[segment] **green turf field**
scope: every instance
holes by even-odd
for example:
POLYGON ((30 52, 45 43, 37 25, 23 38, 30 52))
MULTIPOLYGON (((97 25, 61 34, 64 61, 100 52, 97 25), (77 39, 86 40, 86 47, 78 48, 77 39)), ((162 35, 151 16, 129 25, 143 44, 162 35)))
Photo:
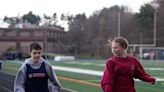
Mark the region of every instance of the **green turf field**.
MULTIPOLYGON (((63 71, 56 70, 57 77, 58 75, 59 77, 59 81, 60 81, 63 87, 70 89, 75 90, 79 92, 102 92, 101 88, 99 86, 92 85, 92 84, 99 84, 101 78, 102 77, 93 75, 85 74, 75 73, 63 71), (62 77, 71 78, 67 80, 60 78, 60 77, 62 77), (91 84, 89 84, 90 82, 91 84)), ((51 62, 53 66, 61 66, 73 68, 87 69, 91 70, 102 71, 104 70, 105 60, 97 60, 93 61, 93 60, 91 61, 75 61, 51 62)), ((159 78, 164 78, 164 66, 164 62, 159 62, 153 61, 155 62, 146 61, 142 61, 144 62, 141 62, 143 66, 149 74, 159 78), (163 70, 148 70, 145 68, 162 68, 163 70)), ((136 91, 139 92, 164 92, 164 81, 156 81, 158 82, 154 85, 151 85, 151 84, 140 81, 136 81, 138 82, 135 82, 136 87, 136 91)), ((11 73, 15 75, 17 71, 21 64, 17 63, 16 64, 13 60, 12 62, 3 62, 3 71, 5 71, 11 73)))

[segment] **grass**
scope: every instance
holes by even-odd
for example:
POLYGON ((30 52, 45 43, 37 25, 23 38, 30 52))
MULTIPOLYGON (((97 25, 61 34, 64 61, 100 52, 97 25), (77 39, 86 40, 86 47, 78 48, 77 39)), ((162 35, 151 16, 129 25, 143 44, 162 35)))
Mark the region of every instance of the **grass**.
POLYGON ((72 78, 85 81, 90 82, 92 81, 94 83, 99 83, 99 82, 101 78, 102 77, 90 75, 84 74, 80 74, 68 72, 60 71, 56 71, 56 72, 58 76, 62 76, 70 78, 72 78))
MULTIPOLYGON (((95 61, 88 62, 86 61, 81 61, 59 62, 52 62, 51 61, 52 65, 59 66, 71 67, 76 68, 89 69, 93 70, 102 71, 104 70, 104 66, 101 65, 105 65, 105 60, 97 60, 95 61)), ((99 87, 86 84, 76 82, 68 80, 59 79, 63 87, 70 89, 75 90, 79 92, 86 92, 87 89, 87 92, 102 92, 101 88, 99 87)), ((94 83, 99 84, 101 77, 97 76, 90 75, 84 74, 74 73, 62 71, 56 71, 56 73, 58 76, 62 76, 75 79, 84 81, 94 83)), ((139 81, 135 82, 136 92, 163 92, 164 88, 164 82, 158 82, 154 85, 152 85, 148 83, 140 81, 138 82, 139 81)), ((19 68, 21 64, 8 62, 4 62, 3 65, 3 71, 14 74, 16 74, 16 73, 19 68)), ((164 68, 164 62, 149 62, 143 61, 145 62, 141 62, 144 68, 164 68)), ((146 70, 147 73, 156 77, 164 78, 164 70, 146 70)))
POLYGON ((13 75, 15 75, 16 74, 18 70, 21 65, 22 64, 14 64, 10 62, 5 61, 4 63, 3 61, 2 67, 2 71, 4 71, 13 75))
POLYGON ((78 91, 79 92, 102 92, 102 90, 98 87, 96 87, 88 85, 77 83, 70 81, 68 81, 60 80, 60 84, 61 83, 63 87, 67 88, 78 91))
POLYGON ((164 86, 163 84, 164 82, 158 82, 154 85, 151 85, 148 83, 140 81, 141 82, 136 82, 136 86, 137 92, 163 92, 164 88, 163 86, 164 86))

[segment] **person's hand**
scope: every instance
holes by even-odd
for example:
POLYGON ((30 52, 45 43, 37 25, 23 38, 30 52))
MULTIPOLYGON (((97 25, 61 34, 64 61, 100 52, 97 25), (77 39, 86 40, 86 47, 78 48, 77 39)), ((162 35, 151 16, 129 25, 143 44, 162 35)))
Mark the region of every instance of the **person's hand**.
POLYGON ((157 79, 153 78, 154 79, 151 83, 151 84, 155 84, 156 80, 157 79))

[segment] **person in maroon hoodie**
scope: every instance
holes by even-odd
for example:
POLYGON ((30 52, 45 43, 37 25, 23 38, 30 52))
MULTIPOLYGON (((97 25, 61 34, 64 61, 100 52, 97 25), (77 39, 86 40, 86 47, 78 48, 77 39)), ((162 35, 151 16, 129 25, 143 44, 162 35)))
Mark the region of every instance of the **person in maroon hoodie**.
POLYGON ((104 70, 104 73, 101 80, 101 86, 104 92, 136 92, 134 86, 134 79, 132 78, 136 78, 146 82, 151 82, 149 83, 154 84, 156 79, 153 77, 147 74, 144 70, 140 63, 135 57, 128 54, 127 54, 126 50, 128 46, 128 42, 125 38, 121 37, 116 37, 111 43, 111 48, 113 55, 112 57, 107 60, 106 66, 104 70))

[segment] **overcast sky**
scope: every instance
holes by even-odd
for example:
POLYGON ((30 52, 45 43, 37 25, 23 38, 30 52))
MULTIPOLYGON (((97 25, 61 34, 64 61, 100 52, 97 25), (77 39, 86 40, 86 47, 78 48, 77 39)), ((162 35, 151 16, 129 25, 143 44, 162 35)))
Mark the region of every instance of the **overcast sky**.
MULTIPOLYGON (((138 12, 140 8, 140 6, 146 3, 148 3, 153 0, 0 0, 0 27, 5 27, 9 25, 3 22, 4 15, 5 16, 12 17, 21 16, 28 13, 30 11, 34 12, 32 13, 38 15, 41 17, 45 14, 51 16, 55 13, 57 13, 58 19, 62 13, 69 14, 69 15, 72 14, 74 15, 80 13, 84 13, 88 16, 89 16, 95 12, 96 10, 100 10, 104 8, 104 7, 109 8, 114 5, 118 5, 120 6, 122 5, 127 6, 134 12, 138 12)), ((59 25, 65 28, 65 30, 68 30, 68 26, 66 21, 59 21, 58 24, 59 25)))
POLYGON ((52 15, 55 11, 58 14, 65 13, 74 14, 81 13, 85 12, 87 16, 91 15, 94 11, 99 10, 105 7, 109 8, 110 7, 113 5, 117 4, 118 5, 125 5, 127 6, 135 12, 139 11, 140 6, 144 4, 145 3, 152 1, 153 0, 0 0, 0 16, 1 18, 5 16, 16 16, 19 14, 21 17, 23 14, 27 14, 30 10, 31 11, 35 14, 40 15, 42 16, 44 13, 48 15, 52 15))

